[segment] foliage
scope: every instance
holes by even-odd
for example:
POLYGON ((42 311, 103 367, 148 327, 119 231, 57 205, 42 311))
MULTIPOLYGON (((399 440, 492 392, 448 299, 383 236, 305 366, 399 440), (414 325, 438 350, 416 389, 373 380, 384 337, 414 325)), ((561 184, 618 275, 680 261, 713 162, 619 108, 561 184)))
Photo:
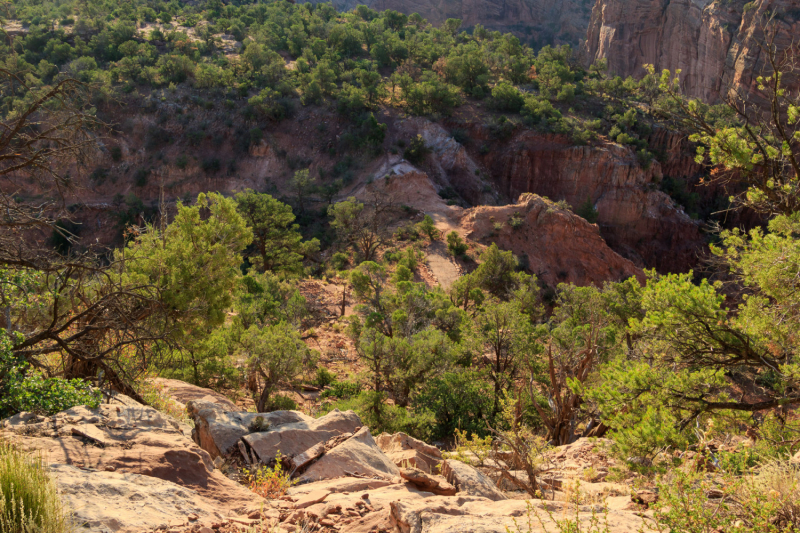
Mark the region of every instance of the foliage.
POLYGON ((275 465, 271 467, 259 464, 248 471, 247 476, 248 488, 262 498, 271 499, 278 499, 286 495, 287 491, 297 482, 291 479, 291 472, 285 471, 283 467, 281 455, 279 451, 275 460, 275 465))
POLYGON ((597 222, 599 214, 592 201, 590 197, 588 197, 584 202, 577 206, 575 213, 576 214, 592 224, 597 222))
POLYGON ((417 224, 419 231, 427 236, 431 242, 435 241, 439 237, 440 231, 436 227, 432 218, 430 215, 425 215, 422 221, 417 224))
POLYGON ((420 165, 431 152, 430 148, 426 144, 421 135, 418 135, 413 138, 403 153, 404 158, 415 165, 420 165))
POLYGON ((449 438, 458 430, 482 436, 488 435, 487 418, 491 416, 492 408, 492 388, 486 378, 485 371, 467 369, 459 371, 448 372, 426 381, 419 393, 414 399, 412 405, 415 410, 431 412, 436 423, 431 433, 434 438, 443 439, 449 438))
POLYGON ((319 247, 319 241, 315 239, 303 243, 298 224, 293 223, 296 219, 290 207, 267 194, 258 193, 248 189, 235 195, 238 210, 253 232, 253 253, 249 254, 251 260, 257 268, 263 271, 269 270, 277 272, 298 273, 302 271, 302 262, 305 257, 316 252, 319 247))
POLYGON ((296 329, 284 322, 262 327, 254 325, 243 332, 240 342, 242 354, 248 358, 248 364, 259 375, 263 382, 260 393, 257 398, 257 412, 264 412, 269 406, 272 395, 280 383, 294 378, 313 363, 316 357, 315 353, 309 349, 296 329))
POLYGON ((718 479, 698 473, 687 473, 676 469, 659 482, 659 500, 656 505, 654 521, 647 523, 649 531, 665 532, 672 531, 684 531, 688 533, 702 533, 715 530, 743 533, 795 531, 799 525, 796 510, 798 483, 797 470, 795 466, 772 464, 764 467, 760 473, 737 478, 727 475, 718 479), (710 499, 708 495, 713 491, 722 496, 710 499))
POLYGON ((451 231, 446 237, 447 241, 448 251, 453 255, 457 257, 461 257, 465 255, 467 251, 468 247, 459 234, 455 231, 451 231))
POLYGON ((68 533, 73 530, 69 515, 65 508, 57 491, 54 480, 50 476, 46 464, 41 455, 33 455, 19 450, 7 442, 0 440, 0 529, 5 533, 26 533, 30 532, 51 533, 68 533))
POLYGON ((33 369, 24 359, 15 356, 12 351, 12 340, 4 331, 0 329, 0 419, 16 414, 22 411, 32 412, 42 415, 51 415, 78 405, 85 405, 92 409, 99 406, 102 396, 99 390, 93 389, 91 385, 80 379, 66 379, 55 377, 45 377, 41 371, 33 369))

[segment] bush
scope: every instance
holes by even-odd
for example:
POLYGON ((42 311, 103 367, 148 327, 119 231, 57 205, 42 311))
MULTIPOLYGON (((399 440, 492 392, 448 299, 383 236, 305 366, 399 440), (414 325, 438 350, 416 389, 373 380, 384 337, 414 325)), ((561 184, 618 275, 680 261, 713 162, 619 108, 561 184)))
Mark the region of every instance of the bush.
POLYGON ((336 382, 336 375, 324 367, 319 367, 317 370, 316 376, 313 382, 314 385, 321 388, 328 386, 336 382))
POLYGON ((218 172, 221 168, 221 164, 219 158, 212 158, 204 159, 201 164, 201 168, 207 173, 214 173, 218 172))
POLYGON ((366 391, 345 400, 341 400, 325 406, 327 412, 337 408, 341 410, 352 410, 356 412, 364 423, 369 427, 373 434, 384 432, 392 433, 403 432, 421 440, 429 440, 434 423, 433 416, 427 412, 411 412, 404 408, 386 403, 386 392, 366 391))
POLYGON ((431 151, 429 147, 425 143, 421 135, 417 135, 414 139, 412 139, 408 147, 404 152, 404 158, 415 165, 420 165, 431 151))
POLYGON ((496 111, 519 113, 525 101, 518 88, 506 82, 499 84, 492 89, 492 96, 490 104, 496 111))
POLYGON ((781 532, 797 531, 800 524, 798 504, 800 473, 797 466, 784 463, 765 465, 758 474, 738 478, 731 475, 713 477, 698 473, 686 473, 677 469, 658 483, 659 499, 655 506, 654 513, 655 524, 650 526, 649 531, 678 531, 688 533, 704 533, 710 531, 733 531, 740 533, 781 532), (712 499, 708 496, 714 493, 719 496, 712 499))
POLYGON ((291 479, 291 472, 284 471, 282 463, 282 457, 279 451, 274 467, 268 467, 264 465, 253 467, 247 474, 247 478, 249 489, 263 498, 272 499, 277 499, 285 495, 289 488, 297 482, 291 479))
POLYGON ((47 378, 37 371, 31 369, 27 362, 14 356, 11 350, 11 342, 5 332, 0 329, 0 392, 0 419, 10 416, 23 411, 34 412, 41 415, 51 415, 78 405, 86 405, 91 408, 98 407, 102 398, 100 391, 94 389, 87 383, 79 379, 47 378))
POLYGON ((149 169, 141 168, 135 172, 134 177, 134 185, 137 187, 142 187, 146 186, 148 177, 150 172, 149 169))
POLYGON ((188 166, 189 161, 188 157, 184 154, 181 154, 176 158, 175 163, 178 168, 183 170, 184 169, 188 166))
POLYGON ((45 464, 41 456, 27 454, 0 440, 0 530, 4 533, 67 533, 73 530, 53 481, 49 475, 45 464))
POLYGON ((586 200, 582 203, 576 208, 575 213, 589 222, 593 224, 597 222, 599 214, 592 201, 590 197, 587 196, 586 200))
POLYGON ((270 398, 265 410, 267 412, 277 411, 292 410, 297 410, 298 406, 296 402, 291 398, 281 395, 275 395, 270 398))
POLYGON ((346 399, 359 395, 362 391, 362 387, 360 383, 352 381, 336 381, 331 383, 330 388, 327 389, 320 394, 321 399, 329 398, 346 399))
POLYGON ((447 235, 447 241, 448 249, 451 254, 455 256, 460 257, 465 255, 468 248, 467 244, 463 240, 457 232, 453 231, 447 235))
POLYGON ((349 262, 349 258, 346 253, 340 252, 336 252, 331 258, 331 264, 335 270, 344 270, 348 266, 349 262))
POLYGON ((432 432, 432 437, 444 439, 450 438, 457 429, 485 437, 488 433, 487 423, 484 417, 491 416, 493 405, 493 393, 491 385, 480 371, 466 370, 461 372, 448 372, 425 383, 420 393, 412 402, 415 410, 428 412, 433 415, 435 422, 432 432))

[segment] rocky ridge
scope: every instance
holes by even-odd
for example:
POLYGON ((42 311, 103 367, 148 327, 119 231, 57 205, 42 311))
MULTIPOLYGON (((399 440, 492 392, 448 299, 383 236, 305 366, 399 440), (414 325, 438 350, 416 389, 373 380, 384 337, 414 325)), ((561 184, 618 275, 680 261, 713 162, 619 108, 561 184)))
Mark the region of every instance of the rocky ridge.
MULTIPOLYGON (((540 515, 542 528, 551 523, 551 518, 568 512, 588 524, 599 508, 587 500, 575 509, 562 490, 552 490, 553 500, 522 500, 517 493, 505 492, 478 467, 442 455, 440 449, 400 433, 373 438, 354 413, 334 411, 316 420, 288 411, 260 414, 229 411, 226 403, 196 402, 188 404, 196 425, 192 442, 179 422, 135 402, 118 400, 95 409, 77 407, 47 418, 25 412, 0 422, 0 436, 28 450, 39 450, 48 456, 53 476, 83 530, 92 533, 168 531, 172 533, 234 532, 258 526, 280 533, 301 531, 423 533, 466 532, 503 533, 518 520, 540 515), (258 457, 257 442, 273 433, 281 435, 281 456, 298 482, 283 498, 266 501, 222 473, 235 471, 235 465, 270 463, 258 457), (197 441, 214 451, 229 450, 214 458, 197 441), (243 434, 241 421, 251 420, 243 434), (232 435, 241 433, 231 447, 232 435)), ((608 518, 611 533, 635 532, 642 522, 629 496, 609 503, 608 518)), ((560 455, 568 462, 588 453, 599 444, 583 439, 560 455)), ((577 478, 581 471, 565 463, 560 480, 577 478)), ((178 389, 205 397, 208 391, 187 385, 178 389)))

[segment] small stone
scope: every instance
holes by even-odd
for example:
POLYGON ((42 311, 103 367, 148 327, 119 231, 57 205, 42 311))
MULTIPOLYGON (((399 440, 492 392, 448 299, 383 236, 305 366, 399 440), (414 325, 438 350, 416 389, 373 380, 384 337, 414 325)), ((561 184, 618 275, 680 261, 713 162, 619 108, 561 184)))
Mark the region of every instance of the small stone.
POLYGON ((191 513, 193 514, 189 514, 187 517, 189 521, 196 521, 200 518, 199 517, 197 514, 191 513))
POLYGON ((254 511, 252 511, 247 515, 248 519, 260 519, 262 518, 261 513, 260 511, 256 510, 254 511))
POLYGON ((104 470, 108 472, 113 472, 117 469, 113 466, 106 466, 104 470))
POLYGON ((213 533, 213 529, 212 529, 208 527, 203 527, 199 529, 197 533, 213 533))
POLYGON ((366 493, 361 496, 362 499, 367 500, 369 499, 369 495, 370 494, 366 493))
POLYGON ((320 525, 328 527, 332 527, 334 525, 334 521, 329 519, 321 519, 319 522, 320 525))

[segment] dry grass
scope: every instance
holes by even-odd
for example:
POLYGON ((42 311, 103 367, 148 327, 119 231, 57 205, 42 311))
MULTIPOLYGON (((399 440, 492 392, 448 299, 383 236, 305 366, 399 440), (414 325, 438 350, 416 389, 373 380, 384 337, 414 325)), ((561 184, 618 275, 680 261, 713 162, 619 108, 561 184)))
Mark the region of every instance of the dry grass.
POLYGON ((25 453, 0 439, 0 530, 4 533, 66 533, 73 530, 73 524, 61 501, 53 481, 49 476, 47 466, 40 455, 25 453))

